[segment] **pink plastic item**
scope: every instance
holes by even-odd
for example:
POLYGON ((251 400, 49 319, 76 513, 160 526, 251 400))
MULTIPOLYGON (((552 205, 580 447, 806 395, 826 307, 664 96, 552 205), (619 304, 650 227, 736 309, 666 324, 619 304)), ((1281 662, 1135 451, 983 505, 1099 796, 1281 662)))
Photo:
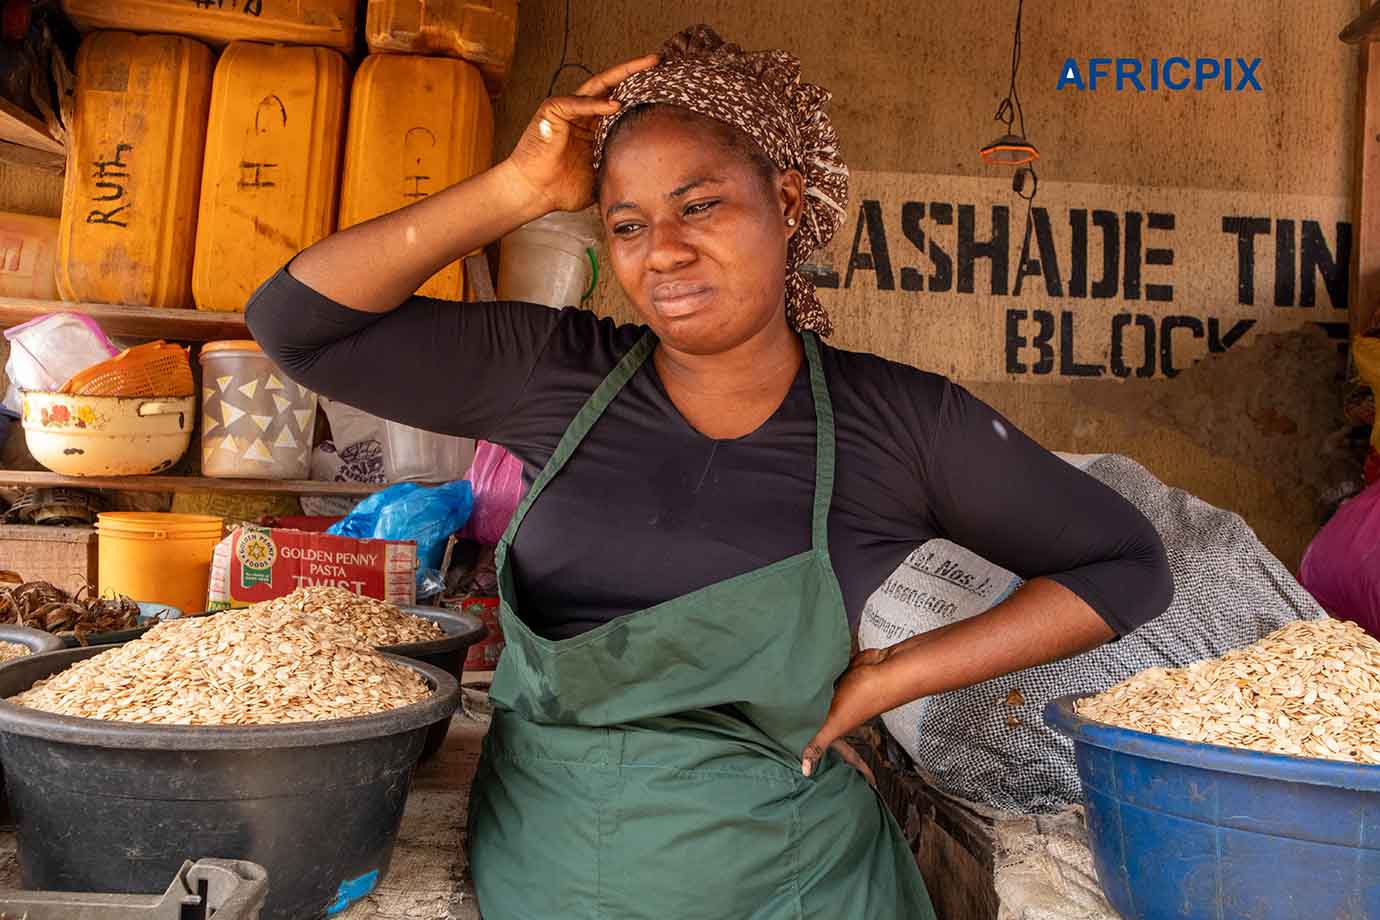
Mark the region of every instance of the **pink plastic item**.
POLYGON ((521 461, 496 444, 480 441, 477 446, 474 459, 466 478, 472 485, 474 505, 470 518, 462 532, 462 536, 486 545, 497 545, 508 525, 522 496, 524 488, 521 461))
POLYGON ((1376 483, 1342 505, 1332 518, 1314 538, 1304 555, 1300 568, 1300 582, 1333 617, 1355 622, 1376 638, 1380 638, 1380 483, 1376 483))

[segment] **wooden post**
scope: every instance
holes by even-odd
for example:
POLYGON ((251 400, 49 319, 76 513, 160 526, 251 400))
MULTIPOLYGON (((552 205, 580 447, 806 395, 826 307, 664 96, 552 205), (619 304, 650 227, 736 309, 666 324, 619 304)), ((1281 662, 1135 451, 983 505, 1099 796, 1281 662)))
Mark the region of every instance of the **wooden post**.
MULTIPOLYGON (((1349 310, 1352 335, 1364 333, 1371 327, 1380 305, 1380 41, 1375 40, 1378 36, 1367 36, 1371 39, 1359 45, 1360 61, 1356 162, 1353 226, 1353 274, 1349 310)), ((1380 8, 1378 3, 1370 12, 1380 8)))

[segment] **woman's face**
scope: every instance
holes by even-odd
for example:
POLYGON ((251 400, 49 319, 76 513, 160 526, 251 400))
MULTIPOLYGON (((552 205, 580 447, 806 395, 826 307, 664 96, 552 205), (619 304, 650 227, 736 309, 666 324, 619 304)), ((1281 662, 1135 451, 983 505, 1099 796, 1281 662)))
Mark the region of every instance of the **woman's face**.
POLYGON ((605 154, 599 203, 615 275, 642 318, 664 342, 683 352, 712 355, 742 344, 775 323, 784 324, 784 274, 789 234, 786 218, 799 216, 803 180, 794 169, 768 179, 743 151, 735 149, 695 117, 659 109, 643 114, 621 128, 605 154))

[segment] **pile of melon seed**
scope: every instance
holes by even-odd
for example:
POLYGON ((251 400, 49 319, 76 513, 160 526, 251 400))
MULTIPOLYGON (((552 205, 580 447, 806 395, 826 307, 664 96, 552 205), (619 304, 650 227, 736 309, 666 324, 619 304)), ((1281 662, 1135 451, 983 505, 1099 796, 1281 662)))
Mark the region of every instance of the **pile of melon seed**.
POLYGON ((350 628, 362 642, 374 647, 404 645, 443 638, 445 633, 435 622, 405 612, 393 605, 377 599, 361 596, 343 588, 328 586, 301 587, 287 595, 253 606, 263 615, 282 610, 290 610, 350 628))
POLYGON ((63 715, 137 723, 193 725, 262 725, 336 719, 379 713, 421 701, 431 694, 430 688, 417 672, 376 653, 369 641, 340 614, 317 615, 294 603, 269 602, 251 607, 161 623, 140 638, 81 661, 13 697, 10 702, 63 715))
POLYGON ((1184 668, 1147 670, 1101 694, 1081 700, 1076 707, 1078 714, 1096 721, 1185 740, 1280 754, 1380 765, 1380 642, 1353 623, 1330 619, 1294 621, 1252 645, 1184 668))

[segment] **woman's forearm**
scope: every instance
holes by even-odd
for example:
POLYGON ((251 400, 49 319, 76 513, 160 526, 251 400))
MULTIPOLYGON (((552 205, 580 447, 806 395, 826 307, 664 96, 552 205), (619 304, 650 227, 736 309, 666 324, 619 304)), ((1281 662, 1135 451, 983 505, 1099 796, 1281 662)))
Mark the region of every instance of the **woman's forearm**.
POLYGON ((1116 635, 1097 612, 1070 590, 1049 579, 1034 579, 998 606, 980 615, 927 632, 884 649, 871 649, 860 652, 837 682, 829 713, 819 731, 802 752, 802 773, 810 777, 828 747, 856 727, 895 708, 924 697, 970 686, 1007 674, 1084 652, 1104 643, 1116 635))
POLYGON ((1061 584, 1047 579, 1033 579, 1001 604, 978 616, 915 636, 886 650, 877 672, 878 712, 884 712, 919 698, 970 686, 999 676, 1075 655, 1104 644, 1116 634, 1085 601, 1061 584))
POLYGON ((296 279, 336 302, 363 312, 388 312, 402 303, 435 273, 456 260, 540 216, 545 210, 541 197, 506 160, 491 169, 408 206, 338 232, 301 252, 288 268, 296 279))

